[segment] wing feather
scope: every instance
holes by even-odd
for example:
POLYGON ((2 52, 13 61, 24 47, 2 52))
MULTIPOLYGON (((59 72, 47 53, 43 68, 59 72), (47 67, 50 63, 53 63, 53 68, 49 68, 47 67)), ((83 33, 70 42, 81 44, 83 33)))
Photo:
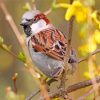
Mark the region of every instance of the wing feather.
POLYGON ((36 51, 41 52, 47 55, 48 56, 49 56, 57 60, 63 60, 64 58, 64 57, 66 50, 67 44, 65 36, 59 31, 58 30, 53 28, 54 29, 48 29, 41 31, 35 35, 31 37, 32 44, 36 44, 31 46, 36 50, 36 51))

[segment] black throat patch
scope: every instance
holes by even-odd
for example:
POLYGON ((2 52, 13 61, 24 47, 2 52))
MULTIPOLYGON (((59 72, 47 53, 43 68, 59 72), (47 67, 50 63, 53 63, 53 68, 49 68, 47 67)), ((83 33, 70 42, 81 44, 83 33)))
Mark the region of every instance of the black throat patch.
POLYGON ((28 26, 24 26, 24 31, 27 36, 27 37, 31 35, 32 33, 30 26, 26 25, 28 26))

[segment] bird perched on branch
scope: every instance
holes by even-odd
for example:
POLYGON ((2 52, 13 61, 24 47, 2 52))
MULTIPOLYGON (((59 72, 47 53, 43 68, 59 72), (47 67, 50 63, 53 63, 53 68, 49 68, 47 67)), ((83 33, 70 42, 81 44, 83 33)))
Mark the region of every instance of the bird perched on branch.
MULTIPOLYGON (((22 17, 21 25, 23 26, 24 31, 26 35, 26 38, 27 46, 29 50, 30 55, 33 61, 42 72, 49 77, 55 78, 60 76, 64 70, 64 57, 66 52, 67 46, 67 39, 62 32, 55 28, 51 22, 49 20, 46 15, 42 13, 38 10, 33 10, 25 13, 22 17)), ((73 49, 72 51, 71 49, 70 53, 70 57, 68 62, 72 68, 73 69, 75 69, 73 65, 77 62, 76 57, 76 55, 73 49)))

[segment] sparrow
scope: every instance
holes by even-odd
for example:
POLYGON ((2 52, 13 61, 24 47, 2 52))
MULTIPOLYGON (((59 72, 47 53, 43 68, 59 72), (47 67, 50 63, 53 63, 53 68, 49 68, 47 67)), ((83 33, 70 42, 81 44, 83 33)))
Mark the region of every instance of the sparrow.
MULTIPOLYGON (((32 60, 37 66, 39 70, 47 76, 52 78, 56 78, 60 76, 64 70, 64 57, 66 52, 67 44, 68 44, 66 40, 67 40, 67 36, 66 38, 63 33, 54 27, 53 25, 47 17, 47 16, 40 11, 38 10, 32 10, 27 12, 22 16, 21 26, 23 27, 23 28, 26 35, 26 44, 28 48, 30 56, 31 56, 32 60)), ((73 64, 77 62, 76 54, 73 49, 72 51, 71 49, 70 53, 70 57, 68 62, 73 69, 75 69, 75 67, 73 67, 73 64)))

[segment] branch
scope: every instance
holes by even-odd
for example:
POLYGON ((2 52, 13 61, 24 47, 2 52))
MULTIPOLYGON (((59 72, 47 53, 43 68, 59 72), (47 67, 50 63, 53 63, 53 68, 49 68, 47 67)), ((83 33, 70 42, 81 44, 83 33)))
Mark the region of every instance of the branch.
MULTIPOLYGON (((40 92, 40 89, 34 92, 34 90, 26 99, 26 100, 30 100, 40 92)), ((51 83, 57 81, 56 79, 51 79, 47 81, 47 84, 50 86, 51 83)))
MULTIPOLYGON (((92 81, 90 80, 89 81, 83 81, 83 82, 81 82, 81 84, 80 83, 77 83, 77 84, 68 87, 70 87, 70 89, 68 88, 67 91, 70 91, 72 87, 73 88, 71 92, 73 92, 73 89, 76 88, 76 90, 79 89, 92 85, 92 81), (89 83, 91 83, 90 85, 89 83), (83 85, 81 86, 81 85, 83 85), (83 86, 85 86, 83 87, 83 86), (91 81, 91 82, 90 82, 91 81), (87 84, 88 84, 88 85, 87 84), (87 85, 87 86, 86 86, 87 85), (75 86, 75 87, 74 87, 75 86), (79 86, 80 86, 80 87, 79 86)), ((89 56, 82 58, 77 62, 80 63, 86 60, 91 56, 95 55, 96 54, 100 53, 100 49, 98 49, 90 54, 89 54, 89 56)), ((39 93, 40 90, 37 91, 32 93, 29 97, 33 97, 39 93)), ((61 90, 60 89, 57 91, 57 94, 61 92, 61 90)), ((99 79, 96 80, 99 82, 99 79)), ((30 99, 27 99, 27 100, 30 100, 30 99)), ((53 97, 51 96, 51 97, 53 97)), ((75 91, 75 90, 74 90, 75 91)), ((68 92, 69 93, 69 92, 68 92)), ((56 94, 55 95, 56 95, 56 94)))
MULTIPOLYGON (((26 45, 25 45, 23 37, 21 36, 19 31, 18 31, 17 27, 8 11, 4 3, 2 2, 4 1, 0 1, 0 7, 4 13, 5 15, 5 17, 7 21, 10 25, 14 32, 19 42, 19 43, 21 46, 24 52, 27 52, 27 49, 26 45)), ((59 93, 62 91, 64 91, 65 94, 66 92, 66 94, 77 90, 83 88, 84 88, 93 84, 91 80, 87 80, 89 81, 84 81, 70 86, 65 90, 58 89, 58 91, 52 94, 50 94, 50 97, 54 97, 61 94, 59 93)), ((71 44, 72 30, 73 19, 72 18, 70 22, 68 23, 71 23, 67 26, 70 28, 68 28, 69 30, 68 35, 69 35, 68 38, 69 36, 68 40, 69 44, 71 44)), ((37 77, 33 74, 36 73, 37 70, 33 69, 32 62, 33 61, 28 60, 27 63, 28 67, 29 66, 31 67, 27 70, 33 75, 31 76, 37 77)), ((100 49, 97 50, 91 54, 87 57, 79 60, 78 63, 79 63, 86 60, 91 56, 96 54, 100 52, 100 49)), ((96 83, 100 82, 100 77, 96 77, 95 80, 98 82, 96 83)), ((7 52, 14 56, 17 57, 11 53, 11 52, 7 52)), ((40 85, 41 81, 39 84, 41 87, 41 83, 40 85)), ((28 55, 27 53, 25 54, 28 55)))
POLYGON ((48 10, 43 13, 46 15, 47 15, 51 13, 52 12, 52 8, 49 8, 48 10))
MULTIPOLYGON (((87 87, 86 86, 92 85, 92 83, 88 81, 81 82, 81 84, 80 83, 77 83, 76 85, 69 86, 69 88, 67 89, 67 91, 70 91, 72 92, 75 91, 75 88, 76 88, 76 91, 78 89, 84 88, 83 86, 87 87), (89 84, 87 85, 87 84, 89 84), (81 85, 83 85, 81 86, 81 85), (74 87, 74 86, 76 86, 74 87), (91 84, 90 84, 91 83, 91 84), (79 86, 80 86, 80 87, 79 86), (74 89, 74 90, 73 89, 74 89)), ((86 57, 79 60, 78 63, 80 63, 86 60, 91 56, 95 55, 96 54, 100 53, 100 49, 98 49, 90 54, 89 54, 89 56, 86 57)), ((36 95, 40 92, 40 90, 37 90, 37 91, 31 93, 31 95, 26 98, 26 100, 31 100, 32 97, 33 97, 36 95)), ((13 52, 9 51, 4 48, 1 48, 13 56, 18 59, 17 57, 17 55, 14 54, 13 52)), ((59 89, 55 95, 58 94, 59 92, 62 92, 59 89)), ((100 78, 97 79, 97 81, 99 82, 99 80, 100 78)), ((50 82, 48 81, 48 85, 50 82)), ((0 46, 1 47, 1 46, 0 46)), ((68 92, 69 93, 69 92, 68 92)))
POLYGON ((0 48, 2 49, 11 55, 15 58, 19 60, 18 56, 11 51, 6 49, 4 46, 5 45, 0 44, 0 48))
POLYGON ((25 100, 30 100, 39 93, 40 93, 40 90, 38 90, 36 91, 31 93, 25 100))
POLYGON ((41 83, 40 77, 41 78, 39 73, 37 69, 38 68, 33 67, 33 64, 31 58, 29 58, 28 50, 24 41, 24 39, 21 34, 16 25, 11 15, 6 7, 5 2, 4 4, 4 0, 0 0, 0 7, 5 16, 6 21, 8 22, 14 33, 17 38, 19 43, 22 48, 22 49, 24 52, 26 56, 26 63, 27 67, 25 67, 34 78, 38 85, 39 85, 41 92, 45 98, 46 99, 50 100, 49 95, 48 97, 48 93, 45 87, 45 85, 42 81, 41 83))
POLYGON ((94 55, 100 52, 100 49, 98 49, 88 55, 87 57, 82 58, 78 60, 78 63, 80 63, 84 61, 88 60, 89 57, 94 55))
POLYGON ((17 95, 17 89, 16 82, 18 77, 18 73, 14 73, 13 77, 12 78, 14 87, 14 91, 17 95))
POLYGON ((82 96, 77 99, 78 100, 85 100, 87 96, 88 96, 94 92, 94 89, 93 88, 91 89, 82 96))
MULTIPOLYGON (((62 90, 65 94, 66 94, 70 93, 83 88, 93 85, 93 82, 91 81, 96 80, 97 84, 98 83, 100 82, 100 76, 97 76, 97 77, 90 80, 88 80, 81 82, 75 84, 70 86, 64 90, 61 89, 61 88, 56 91, 57 92, 51 93, 49 95, 51 98, 60 97, 61 95, 62 90)), ((36 95, 38 93, 34 92, 32 96, 31 94, 32 97, 36 95)), ((39 99, 42 100, 44 100, 44 98, 39 99)), ((32 100, 30 99, 25 99, 28 100, 32 100)), ((39 89, 38 92, 39 94, 39 89)))
MULTIPOLYGON (((66 53, 64 59, 64 72, 62 74, 60 86, 60 88, 64 88, 63 89, 65 88, 66 78, 67 72, 69 68, 69 66, 68 61, 70 57, 71 43, 72 34, 73 24, 74 19, 73 18, 67 22, 67 32, 66 36, 67 34, 66 39, 67 44, 66 49, 66 53)), ((73 0, 69 0, 70 2, 68 3, 72 4, 73 0)), ((62 91, 62 93, 63 98, 66 94, 65 95, 62 91)))
MULTIPOLYGON (((3 12, 5 16, 5 18, 9 24, 13 31, 18 40, 19 44, 22 48, 26 56, 28 56, 27 52, 27 48, 24 41, 23 36, 22 38, 21 34, 18 29, 12 17, 8 11, 5 4, 4 4, 3 0, 0 0, 0 7, 3 12)), ((28 58, 26 63, 27 63, 28 66, 32 67, 32 61, 28 58), (28 59, 29 59, 29 60, 28 61, 28 59)), ((13 54, 15 53, 7 52, 9 53, 15 57, 18 58, 13 54)), ((33 68, 34 72, 35 74, 36 72, 33 68)), ((34 76, 34 75, 33 74, 33 76, 34 76)))
MULTIPOLYGON (((75 84, 70 86, 64 90, 61 89, 61 88, 56 91, 57 92, 51 93, 48 95, 52 98, 59 97, 61 96, 61 91, 62 91, 66 94, 70 93, 83 88, 93 85, 93 82, 91 81, 96 80, 97 84, 98 83, 100 82, 100 76, 98 76, 90 80, 88 80, 81 82, 75 84)), ((44 98, 41 98, 41 100, 44 100, 44 98)))

